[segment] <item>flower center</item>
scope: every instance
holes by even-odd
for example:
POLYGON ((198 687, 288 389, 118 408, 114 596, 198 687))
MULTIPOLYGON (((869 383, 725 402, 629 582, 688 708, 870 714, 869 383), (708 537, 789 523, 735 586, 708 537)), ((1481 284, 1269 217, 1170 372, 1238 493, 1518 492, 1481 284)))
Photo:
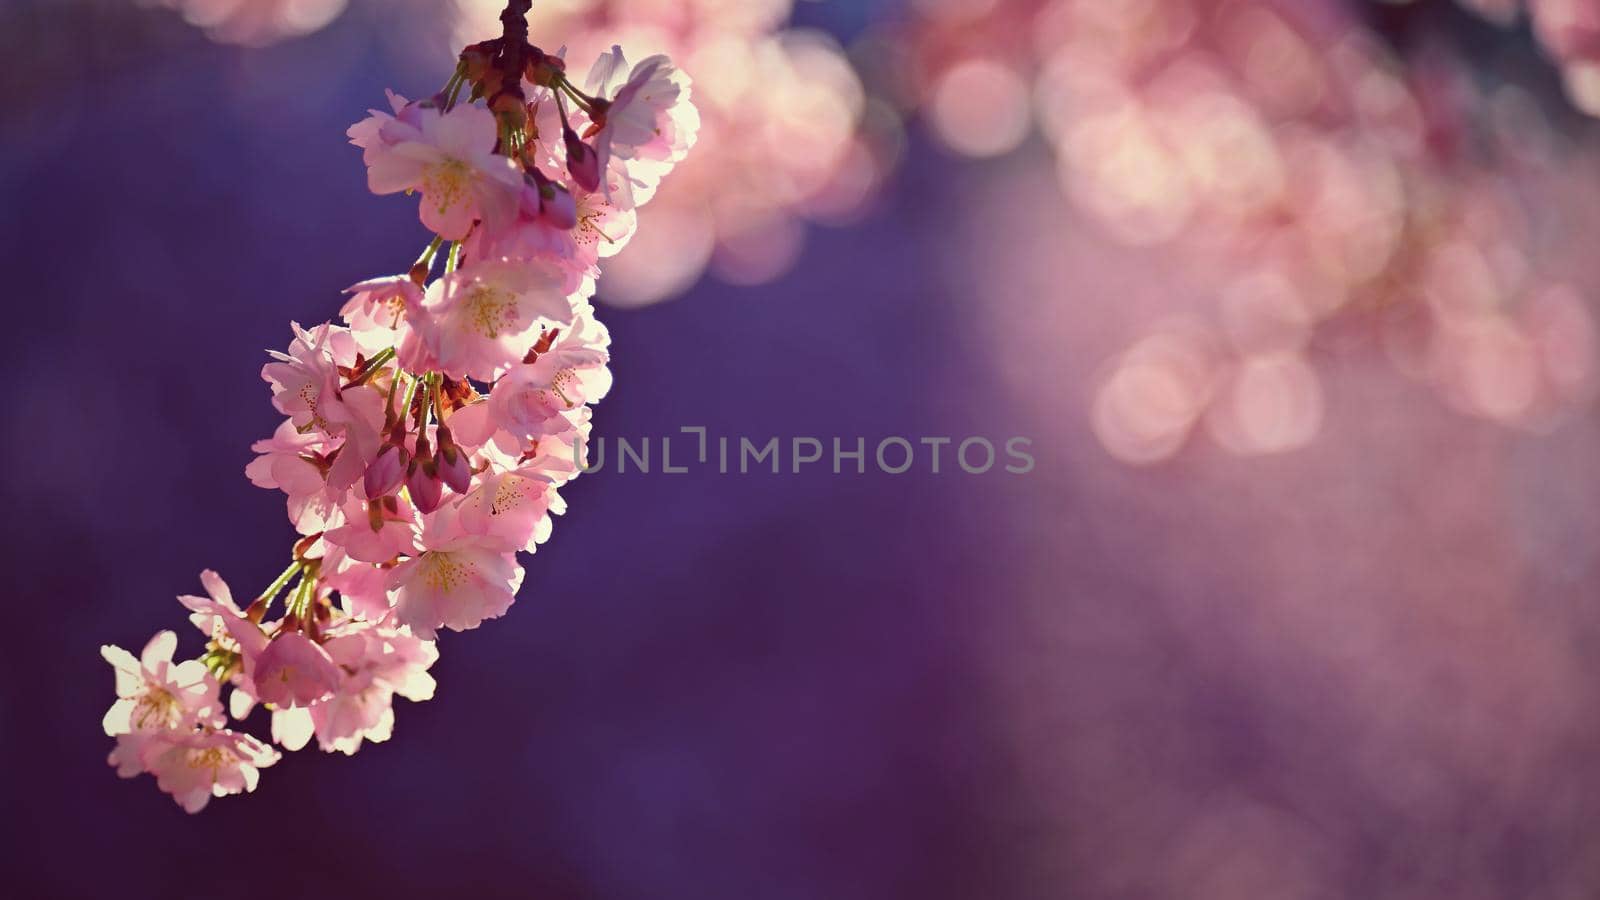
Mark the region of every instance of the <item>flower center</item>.
POLYGON ((447 552, 428 551, 421 558, 422 578, 425 585, 433 591, 451 592, 467 582, 473 572, 472 566, 457 559, 447 552))
POLYGON ((167 729, 175 727, 180 718, 180 705, 176 697, 163 688, 152 687, 141 696, 136 704, 133 717, 135 726, 140 729, 155 728, 167 729))
POLYGON ((210 747, 200 750, 191 751, 187 760, 189 768, 200 769, 210 769, 212 783, 216 782, 220 768, 226 763, 226 756, 221 747, 210 747))
POLYGON ((504 291, 480 285, 474 288, 465 301, 466 313, 472 327, 485 337, 491 339, 498 338, 502 330, 514 331, 518 323, 517 305, 513 296, 504 291))
POLYGON ((387 307, 390 315, 389 329, 398 329, 406 311, 406 304, 403 297, 397 294, 390 297, 381 304, 387 307))
POLYGON ((596 244, 600 239, 604 239, 607 243, 616 243, 616 239, 605 233, 600 227, 598 222, 606 213, 605 204, 598 204, 580 212, 578 223, 574 238, 577 242, 585 245, 596 244))
POLYGON ((305 406, 310 416, 308 427, 326 430, 327 422, 321 415, 319 410, 320 400, 320 390, 310 381, 306 381, 297 392, 297 396, 305 406))
POLYGON ((490 505, 490 515, 497 515, 505 514, 521 506, 528 498, 531 486, 526 479, 518 478, 506 478, 499 484, 490 505))
POLYGON ((443 215, 464 196, 471 172, 470 166, 464 161, 451 157, 425 167, 422 180, 424 193, 436 203, 438 212, 443 215))
POLYGON ((558 371, 552 379, 551 391, 557 395, 565 405, 568 410, 575 407, 575 402, 567 396, 566 389, 576 384, 576 378, 572 368, 566 368, 558 371))

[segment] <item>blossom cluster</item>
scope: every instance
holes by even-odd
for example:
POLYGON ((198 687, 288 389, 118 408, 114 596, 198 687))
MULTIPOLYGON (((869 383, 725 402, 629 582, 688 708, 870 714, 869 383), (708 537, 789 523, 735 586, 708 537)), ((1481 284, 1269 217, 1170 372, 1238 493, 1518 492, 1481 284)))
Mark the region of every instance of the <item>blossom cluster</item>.
POLYGON ((512 0, 504 16, 505 36, 467 47, 443 92, 420 102, 398 97, 349 129, 376 194, 417 194, 421 221, 437 235, 409 270, 353 285, 339 321, 293 328, 293 340, 261 370, 283 421, 245 471, 253 484, 285 493, 289 520, 299 533, 288 569, 260 595, 242 606, 215 572, 201 573, 206 595, 179 598, 207 643, 201 657, 174 664, 175 634, 157 633, 138 658, 115 646, 102 651, 115 670, 118 699, 103 721, 118 742, 109 760, 125 778, 147 772, 190 813, 216 797, 255 789, 259 770, 315 739, 321 750, 354 754, 364 742, 388 740, 394 724, 393 698, 430 699, 438 631, 471 629, 508 611, 524 575, 516 554, 533 552, 551 533, 551 515, 564 511, 559 489, 581 471, 593 404, 609 392, 608 335, 589 302, 602 261, 627 244, 636 227, 636 212, 696 141, 696 120, 688 78, 662 55, 630 65, 616 46, 602 54, 580 86, 567 76, 564 60, 527 43, 526 0, 512 0), (272 744, 227 726, 257 705, 270 709, 272 744))
MULTIPOLYGON (((704 83, 696 98, 704 144, 643 214, 645 236, 611 264, 602 301, 617 306, 641 306, 680 296, 708 272, 728 284, 762 284, 786 274, 799 260, 810 223, 845 224, 865 215, 898 157, 903 139, 899 121, 880 101, 870 100, 844 48, 826 32, 790 24, 795 0, 544 0, 529 13, 534 40, 567 47, 575 58, 586 59, 617 41, 641 54, 665 53, 704 83)), ((337 19, 347 0, 139 0, 172 7, 216 41, 258 46, 309 34, 337 19)), ((495 20, 504 0, 456 0, 407 11, 423 42, 444 30, 467 42, 495 20)))
MULTIPOLYGON (((725 282, 744 285, 764 283, 784 274, 795 264, 804 245, 808 223, 844 223, 868 208, 893 160, 897 124, 868 100, 860 79, 836 40, 822 32, 789 25, 794 0, 563 0, 538 3, 529 18, 534 38, 559 39, 582 59, 617 40, 646 52, 667 54, 695 75, 703 144, 642 214, 646 236, 617 257, 609 271, 601 300, 612 305, 640 306, 681 295, 707 272, 725 282)), ((478 34, 497 12, 498 0, 455 0, 457 35, 478 34)))

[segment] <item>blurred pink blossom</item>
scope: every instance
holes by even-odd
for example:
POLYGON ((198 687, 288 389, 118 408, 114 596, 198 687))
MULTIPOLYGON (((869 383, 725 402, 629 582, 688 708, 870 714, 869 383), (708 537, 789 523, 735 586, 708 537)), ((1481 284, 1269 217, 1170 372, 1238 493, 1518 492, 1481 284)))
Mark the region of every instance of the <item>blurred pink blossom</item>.
POLYGON ((188 23, 205 30, 208 36, 219 42, 258 46, 318 31, 338 17, 346 7, 347 0, 139 0, 147 5, 158 5, 178 11, 188 23))
MULTIPOLYGON (((1326 343, 1365 333, 1405 373, 1429 384, 1460 411, 1510 425, 1537 427, 1587 401, 1596 386, 1592 290, 1579 236, 1599 227, 1592 180, 1574 174, 1593 162, 1593 150, 1566 141, 1515 84, 1480 88, 1451 49, 1429 43, 1402 60, 1341 4, 1194 0, 1110 4, 1101 0, 1010 0, 973 6, 927 0, 901 42, 909 100, 924 108, 933 135, 957 153, 981 158, 1007 154, 1037 128, 1052 152, 1059 188, 1076 210, 1117 242, 1161 259, 1185 285, 1164 311, 1183 324, 1158 326, 1102 372, 1091 418, 1107 450, 1128 462, 1153 462, 1174 455, 1198 426, 1232 453, 1262 454, 1301 448, 1319 433, 1323 400, 1315 359, 1326 343)), ((1552 3, 1534 11, 1542 34, 1564 61, 1592 50, 1591 8, 1552 3)), ((1054 255, 1051 232, 1016 227, 1010 235, 1045 266, 1054 255)), ((992 193, 987 201, 1015 211, 1016 197, 992 193)))

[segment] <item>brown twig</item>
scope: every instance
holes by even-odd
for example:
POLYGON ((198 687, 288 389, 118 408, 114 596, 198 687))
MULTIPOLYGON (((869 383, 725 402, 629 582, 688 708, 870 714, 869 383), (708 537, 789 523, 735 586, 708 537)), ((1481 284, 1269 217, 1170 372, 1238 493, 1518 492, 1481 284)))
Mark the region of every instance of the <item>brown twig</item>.
POLYGON ((527 13, 531 10, 532 0, 509 0, 500 17, 503 29, 493 64, 500 74, 500 83, 494 95, 488 98, 489 109, 499 112, 521 107, 526 101, 521 85, 524 69, 536 52, 528 40, 527 13))

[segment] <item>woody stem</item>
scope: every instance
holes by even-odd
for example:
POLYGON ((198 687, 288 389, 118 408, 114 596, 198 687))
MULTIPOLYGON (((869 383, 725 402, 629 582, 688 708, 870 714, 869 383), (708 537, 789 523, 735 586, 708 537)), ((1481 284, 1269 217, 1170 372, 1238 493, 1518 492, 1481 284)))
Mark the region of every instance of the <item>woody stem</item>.
POLYGON ((528 26, 526 15, 531 10, 532 0, 509 0, 500 17, 503 28, 496 65, 500 69, 502 80, 497 96, 489 98, 491 108, 495 108, 495 102, 501 95, 515 98, 518 103, 526 101, 521 86, 523 71, 531 50, 528 40, 528 26))

